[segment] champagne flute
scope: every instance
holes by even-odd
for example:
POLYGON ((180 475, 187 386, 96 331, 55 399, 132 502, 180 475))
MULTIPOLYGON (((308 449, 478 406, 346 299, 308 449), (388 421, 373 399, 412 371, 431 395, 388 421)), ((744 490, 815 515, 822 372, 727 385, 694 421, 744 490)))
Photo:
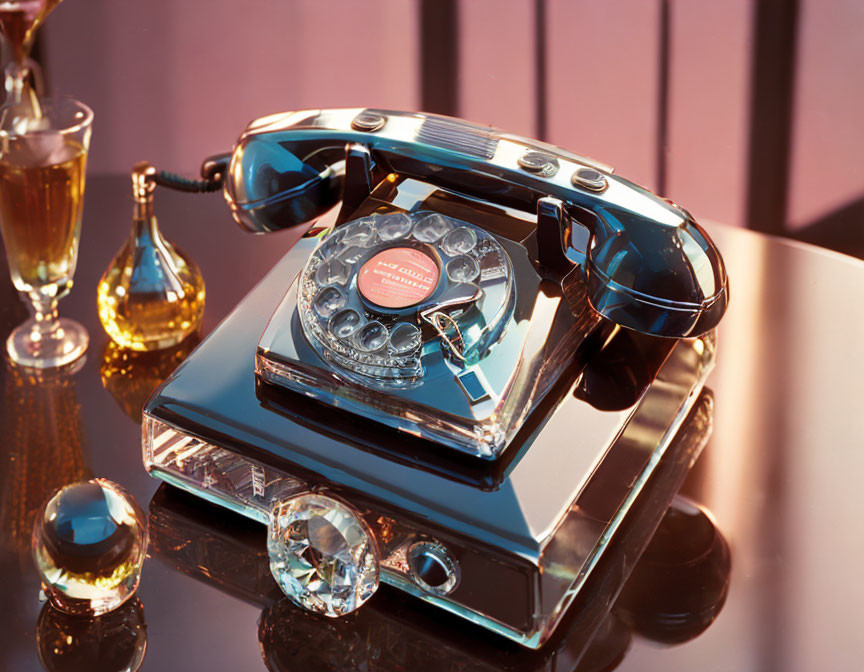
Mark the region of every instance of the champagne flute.
POLYGON ((15 111, 10 107, 0 108, 0 224, 12 280, 17 290, 27 295, 32 307, 32 317, 11 332, 6 344, 8 356, 16 364, 41 368, 62 366, 75 360, 86 351, 89 339, 86 329, 75 321, 58 317, 57 302, 70 291, 77 260, 85 182, 85 172, 93 115, 87 106, 73 99, 40 100, 41 117, 26 124, 5 124, 3 117, 15 111))

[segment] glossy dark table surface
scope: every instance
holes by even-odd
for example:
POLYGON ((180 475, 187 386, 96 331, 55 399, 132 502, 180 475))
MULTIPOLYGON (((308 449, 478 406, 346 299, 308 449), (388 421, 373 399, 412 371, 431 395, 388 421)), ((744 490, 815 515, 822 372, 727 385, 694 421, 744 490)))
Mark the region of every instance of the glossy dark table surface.
MULTIPOLYGON (((668 671, 859 670, 864 659, 860 606, 864 601, 864 497, 861 485, 864 468, 864 263, 841 255, 722 226, 709 227, 726 260, 732 289, 730 308, 719 330, 718 366, 708 383, 715 393, 715 433, 684 487, 684 494, 709 508, 732 551, 732 570, 726 602, 713 624, 700 637, 669 647, 634 634, 615 670, 668 671)), ((158 484, 142 470, 136 407, 183 353, 173 353, 168 360, 130 360, 110 347, 96 314, 96 283, 130 229, 131 202, 128 176, 91 176, 88 182, 81 249, 73 292, 60 303, 60 313, 84 322, 92 339, 85 366, 71 379, 53 386, 37 385, 4 366, 0 374, 0 670, 39 670, 35 628, 40 615, 39 584, 29 555, 29 527, 40 502, 66 480, 97 474, 126 485, 146 511, 158 484)), ((159 559, 149 559, 138 595, 148 625, 144 670, 265 670, 258 633, 263 606, 184 575, 159 559)), ((209 332, 293 243, 291 232, 254 238, 233 224, 220 195, 179 195, 161 190, 157 194, 157 212, 164 235, 192 255, 203 269, 208 290, 203 332, 209 332)), ((4 257, 0 263, 0 338, 27 314, 10 283, 4 257)), ((532 660, 501 641, 502 655, 530 669, 544 669, 542 654, 532 660)), ((373 651, 368 669, 401 669, 373 651)), ((461 622, 445 619, 437 635, 462 628, 461 622)), ((328 669, 341 669, 336 650, 328 669)), ((278 669, 287 669, 284 651, 278 669)), ((497 641, 483 638, 486 649, 497 641)))

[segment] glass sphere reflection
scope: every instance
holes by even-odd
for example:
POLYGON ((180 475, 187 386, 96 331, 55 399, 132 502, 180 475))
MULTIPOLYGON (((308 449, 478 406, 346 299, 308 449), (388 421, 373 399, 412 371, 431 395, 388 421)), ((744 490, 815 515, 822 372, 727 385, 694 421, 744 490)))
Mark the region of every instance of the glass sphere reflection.
POLYGON ((133 595, 139 583, 148 540, 145 516, 132 496, 120 486, 105 479, 94 479, 65 486, 51 498, 37 519, 34 527, 32 548, 34 560, 43 584, 43 590, 53 606, 67 613, 87 615, 100 615, 116 609, 133 595))
POLYGON ((133 598, 111 613, 97 617, 90 617, 66 614, 46 603, 40 613, 36 630, 37 652, 40 664, 49 672, 78 672, 84 670, 88 672, 134 672, 140 668, 144 659, 147 643, 147 628, 142 605, 139 599, 133 598))

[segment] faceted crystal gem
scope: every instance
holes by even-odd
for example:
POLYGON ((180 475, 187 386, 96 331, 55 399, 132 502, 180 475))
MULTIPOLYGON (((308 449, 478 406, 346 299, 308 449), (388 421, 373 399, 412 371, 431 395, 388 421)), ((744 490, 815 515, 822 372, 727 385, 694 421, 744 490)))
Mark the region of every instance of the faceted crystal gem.
POLYGON ((41 577, 45 594, 56 608, 69 613, 92 615, 100 615, 115 609, 133 595, 139 582, 147 544, 146 520, 139 506, 123 488, 105 479, 95 479, 67 486, 54 495, 37 518, 33 536, 33 552, 35 563, 41 577))
POLYGON ((356 610, 374 594, 379 584, 379 560, 377 542, 365 521, 347 505, 328 496, 317 494, 304 494, 279 503, 272 509, 268 533, 268 548, 271 572, 283 591, 293 602, 310 611, 330 617, 342 616, 356 610))

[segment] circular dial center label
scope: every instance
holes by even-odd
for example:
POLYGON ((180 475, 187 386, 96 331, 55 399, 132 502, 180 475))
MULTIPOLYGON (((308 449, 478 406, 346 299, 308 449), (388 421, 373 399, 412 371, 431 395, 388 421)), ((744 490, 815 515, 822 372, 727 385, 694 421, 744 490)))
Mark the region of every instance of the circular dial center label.
POLYGON ((419 303, 432 294, 436 287, 439 276, 438 266, 430 256, 413 248, 405 247, 393 247, 380 252, 367 261, 361 268, 358 275, 358 287, 362 295, 371 302, 386 308, 404 308, 419 303))

